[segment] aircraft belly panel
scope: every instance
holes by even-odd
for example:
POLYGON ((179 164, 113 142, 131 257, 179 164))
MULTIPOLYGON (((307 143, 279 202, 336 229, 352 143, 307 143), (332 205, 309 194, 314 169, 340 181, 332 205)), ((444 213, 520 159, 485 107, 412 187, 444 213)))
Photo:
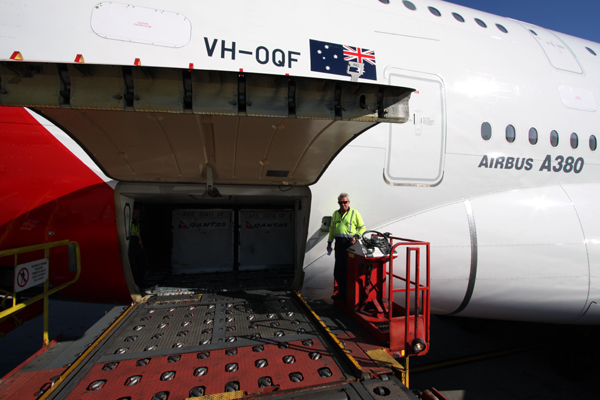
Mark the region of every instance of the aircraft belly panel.
POLYGON ((587 298, 589 276, 587 254, 580 222, 572 203, 559 186, 507 192, 472 200, 478 243, 477 278, 472 298, 463 315, 480 315, 485 310, 496 317, 510 319, 535 319, 539 321, 572 321, 579 313, 587 298))
POLYGON ((462 303, 465 295, 468 291, 470 271, 471 255, 470 246, 456 247, 435 247, 432 245, 431 250, 432 264, 431 287, 431 312, 437 314, 448 314, 458 309, 462 303))
MULTIPOLYGON (((432 287, 431 302, 432 311, 445 314, 456 310, 463 301, 472 275, 471 268, 473 255, 472 250, 473 243, 464 202, 460 202, 420 213, 389 224, 374 228, 382 232, 391 232, 396 236, 414 238, 418 240, 428 240, 431 244, 431 283, 432 287)), ((399 260, 398 270, 403 270, 405 263, 399 260)))
POLYGON ((589 260, 589 293, 587 300, 578 317, 578 322, 585 320, 595 319, 597 324, 600 319, 600 243, 595 239, 590 240, 586 240, 586 244, 589 260))
POLYGON ((475 218, 477 224, 478 246, 514 246, 552 244, 560 245, 567 244, 582 244, 583 240, 582 230, 573 205, 561 187, 557 186, 546 187, 518 190, 472 199, 475 218))
POLYGON ((586 300, 588 282, 585 251, 582 245, 539 245, 532 249, 528 246, 499 247, 479 247, 478 274, 472 298, 462 316, 483 315, 487 313, 495 318, 547 322, 554 321, 573 322, 586 300), (548 266, 562 266, 553 269, 548 266))
POLYGON ((581 317, 588 317, 587 313, 598 314, 593 304, 597 305, 600 301, 600 215, 598 212, 597 202, 600 197, 600 184, 579 184, 577 185, 565 185, 563 188, 573 203, 577 213, 585 239, 584 243, 586 247, 588 255, 589 271, 589 295, 586 303, 581 312, 581 317))

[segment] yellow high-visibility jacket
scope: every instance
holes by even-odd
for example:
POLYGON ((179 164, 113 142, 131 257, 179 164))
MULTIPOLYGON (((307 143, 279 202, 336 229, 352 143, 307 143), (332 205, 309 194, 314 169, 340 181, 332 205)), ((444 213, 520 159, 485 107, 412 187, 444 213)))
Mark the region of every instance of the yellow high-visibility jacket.
POLYGON ((366 230, 362 217, 359 212, 351 208, 347 212, 342 215, 339 210, 334 211, 329 231, 329 237, 328 242, 330 243, 334 241, 334 237, 347 238, 351 238, 354 236, 361 236, 366 230))

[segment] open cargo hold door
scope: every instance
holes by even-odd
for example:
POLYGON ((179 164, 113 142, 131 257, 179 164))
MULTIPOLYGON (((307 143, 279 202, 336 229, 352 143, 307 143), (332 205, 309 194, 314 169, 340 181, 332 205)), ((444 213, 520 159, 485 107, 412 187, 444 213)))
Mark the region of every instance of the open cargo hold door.
POLYGON ((405 122, 408 117, 408 101, 411 90, 399 87, 284 76, 276 76, 213 71, 95 65, 74 65, 0 62, 1 85, 0 105, 31 107, 62 128, 77 140, 109 177, 120 181, 185 182, 205 183, 212 178, 215 184, 286 185, 309 185, 315 182, 334 156, 353 137, 380 122, 405 122))
MULTIPOLYGON (((31 107, 68 133, 85 149, 107 176, 120 181, 116 188, 116 209, 133 211, 134 205, 144 205, 148 211, 141 219, 153 224, 146 232, 162 232, 155 237, 143 237, 151 261, 169 265, 171 277, 199 273, 212 275, 201 281, 208 285, 233 288, 263 288, 300 289, 302 282, 302 268, 310 208, 310 191, 307 186, 315 182, 338 152, 357 135, 380 122, 405 122, 408 117, 408 100, 412 89, 363 83, 331 81, 319 79, 209 71, 97 65, 72 65, 12 62, 0 64, 0 105, 31 107), (218 274, 221 283, 211 282, 218 274)), ((135 287, 128 257, 129 240, 127 212, 117 214, 123 265, 133 294, 135 287)), ((182 282, 165 284, 181 288, 182 282)))

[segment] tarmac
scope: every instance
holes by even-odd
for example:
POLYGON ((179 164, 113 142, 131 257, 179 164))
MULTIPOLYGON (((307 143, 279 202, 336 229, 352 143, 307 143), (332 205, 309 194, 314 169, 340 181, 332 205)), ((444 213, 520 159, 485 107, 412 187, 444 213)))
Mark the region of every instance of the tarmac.
MULTIPOLYGON (((49 303, 49 339, 53 340, 62 334, 60 341, 70 341, 81 337, 86 331, 116 305, 112 304, 84 303, 51 299, 49 303)), ((2 361, 0 363, 0 377, 3 377, 43 347, 43 320, 41 315, 24 323, 19 327, 0 339, 0 353, 2 361)))
POLYGON ((596 327, 589 327, 489 320, 477 320, 454 317, 432 317, 431 330, 431 350, 424 357, 415 357, 410 360, 410 388, 423 388, 434 387, 449 400, 504 400, 508 399, 547 400, 562 399, 595 400, 600 399, 600 385, 597 380, 600 375, 600 330, 596 327))

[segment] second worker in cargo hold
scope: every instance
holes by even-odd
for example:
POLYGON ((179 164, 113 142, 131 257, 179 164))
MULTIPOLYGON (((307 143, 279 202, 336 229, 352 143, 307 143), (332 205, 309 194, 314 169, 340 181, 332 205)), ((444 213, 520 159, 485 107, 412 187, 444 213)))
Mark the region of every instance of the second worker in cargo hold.
POLYGON ((341 193, 338 197, 339 210, 334 211, 329 231, 327 250, 330 253, 332 249, 332 243, 335 238, 335 257, 334 278, 338 286, 338 291, 336 295, 332 296, 332 299, 339 300, 346 298, 347 280, 347 249, 358 240, 366 230, 362 217, 357 210, 350 208, 350 201, 348 193, 341 193))

